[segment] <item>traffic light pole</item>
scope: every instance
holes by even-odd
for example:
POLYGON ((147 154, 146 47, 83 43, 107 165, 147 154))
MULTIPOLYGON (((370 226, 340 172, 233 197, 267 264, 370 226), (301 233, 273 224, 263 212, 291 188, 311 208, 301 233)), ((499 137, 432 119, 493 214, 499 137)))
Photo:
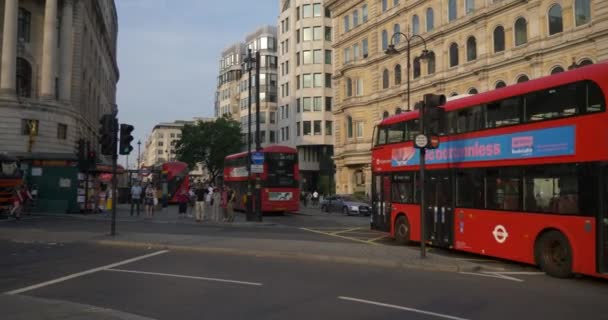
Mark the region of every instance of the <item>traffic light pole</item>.
POLYGON ((116 235, 116 222, 117 186, 117 165, 118 155, 117 151, 118 137, 118 122, 116 118, 116 112, 114 112, 112 139, 113 140, 112 147, 113 152, 112 153, 112 207, 111 230, 111 235, 114 236, 116 235))

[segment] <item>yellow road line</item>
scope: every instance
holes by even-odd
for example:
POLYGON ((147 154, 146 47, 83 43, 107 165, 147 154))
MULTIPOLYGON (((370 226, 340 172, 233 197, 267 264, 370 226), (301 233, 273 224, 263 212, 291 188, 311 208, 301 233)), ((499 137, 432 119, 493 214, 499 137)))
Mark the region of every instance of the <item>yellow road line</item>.
POLYGON ((387 238, 390 236, 388 235, 384 235, 368 240, 368 242, 374 242, 382 239, 387 238))
POLYGON ((353 228, 349 229, 341 230, 333 232, 331 233, 334 235, 340 234, 342 233, 346 233, 354 231, 359 230, 362 228, 360 227, 356 227, 358 228, 353 228))
POLYGON ((307 228, 299 228, 302 230, 325 235, 332 237, 335 237, 352 241, 366 244, 375 245, 380 245, 378 244, 373 242, 369 242, 365 240, 358 239, 344 236, 338 234, 334 234, 307 228))

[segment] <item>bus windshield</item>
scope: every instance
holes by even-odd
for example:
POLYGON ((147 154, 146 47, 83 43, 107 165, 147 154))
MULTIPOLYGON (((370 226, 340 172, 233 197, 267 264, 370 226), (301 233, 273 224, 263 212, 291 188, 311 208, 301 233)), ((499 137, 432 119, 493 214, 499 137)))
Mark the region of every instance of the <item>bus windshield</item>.
POLYGON ((298 183, 295 178, 295 165, 297 162, 297 155, 292 153, 267 153, 265 156, 268 169, 267 179, 265 185, 267 187, 296 187, 298 183))

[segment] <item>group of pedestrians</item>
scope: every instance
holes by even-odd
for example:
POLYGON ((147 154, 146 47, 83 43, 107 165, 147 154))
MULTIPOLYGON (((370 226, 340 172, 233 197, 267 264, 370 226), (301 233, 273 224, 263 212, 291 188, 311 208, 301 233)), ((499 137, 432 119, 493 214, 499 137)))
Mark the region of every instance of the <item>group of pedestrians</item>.
MULTIPOLYGON (((234 191, 227 187, 221 188, 215 187, 211 184, 205 184, 199 183, 188 190, 184 189, 179 190, 176 196, 178 204, 178 213, 179 217, 185 217, 194 218, 199 223, 204 221, 227 222, 233 222, 235 218, 233 206, 236 197, 234 191)), ((141 203, 145 204, 146 217, 153 217, 155 209, 158 203, 158 190, 151 183, 143 187, 136 183, 131 187, 131 207, 130 214, 139 216, 141 203)))
POLYGON ((313 192, 302 192, 300 196, 300 200, 305 208, 306 207, 307 207, 310 202, 313 206, 317 206, 319 205, 320 195, 315 189, 313 192))
POLYGON ((150 218, 154 216, 155 211, 155 207, 158 205, 159 193, 158 189, 151 183, 148 183, 146 186, 142 187, 139 183, 135 183, 131 189, 131 202, 130 215, 134 216, 135 213, 138 217, 140 214, 140 207, 143 202, 145 210, 146 217, 150 218))

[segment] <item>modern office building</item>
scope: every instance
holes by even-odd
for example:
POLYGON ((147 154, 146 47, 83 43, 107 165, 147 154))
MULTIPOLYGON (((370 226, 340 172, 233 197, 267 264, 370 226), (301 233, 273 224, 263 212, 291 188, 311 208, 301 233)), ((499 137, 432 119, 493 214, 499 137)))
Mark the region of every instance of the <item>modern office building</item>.
POLYGON ((277 126, 277 143, 290 146, 298 149, 302 189, 311 192, 315 189, 324 194, 333 193, 333 140, 334 128, 333 124, 332 69, 333 54, 332 47, 333 30, 331 17, 324 5, 324 0, 279 0, 280 12, 278 24, 278 54, 279 60, 277 126))
POLYGON ((216 93, 216 101, 215 116, 219 117, 225 114, 229 114, 233 116, 235 120, 240 120, 240 113, 239 102, 241 93, 239 87, 243 71, 242 65, 246 51, 246 44, 238 42, 223 50, 220 60, 219 65, 218 85, 216 93))
MULTIPOLYGON (((101 115, 116 110, 116 88, 119 77, 116 53, 117 49, 118 23, 114 0, 91 1, 87 0, 5 0, 0 3, 0 13, 2 30, 0 76, 0 152, 20 158, 28 183, 38 187, 38 205, 40 210, 65 212, 77 209, 76 187, 78 170, 76 150, 78 141, 82 139, 90 151, 98 151, 98 128, 101 115)), ((98 163, 108 159, 97 156, 98 163)))
POLYGON ((566 0, 560 1, 538 0, 431 0, 427 1, 383 0, 326 0, 326 6, 330 9, 334 24, 334 101, 335 159, 337 167, 337 193, 371 192, 370 151, 374 125, 384 117, 409 109, 428 92, 452 96, 482 92, 560 72, 575 67, 608 59, 608 0, 566 0), (408 71, 405 50, 408 42, 396 32, 424 37, 425 41, 415 38, 411 43, 411 70, 408 71), (402 53, 398 55, 388 55, 384 52, 392 42, 402 53), (408 74, 411 79, 411 99, 406 92, 408 74), (419 58, 425 47, 430 53, 425 60, 419 58))

